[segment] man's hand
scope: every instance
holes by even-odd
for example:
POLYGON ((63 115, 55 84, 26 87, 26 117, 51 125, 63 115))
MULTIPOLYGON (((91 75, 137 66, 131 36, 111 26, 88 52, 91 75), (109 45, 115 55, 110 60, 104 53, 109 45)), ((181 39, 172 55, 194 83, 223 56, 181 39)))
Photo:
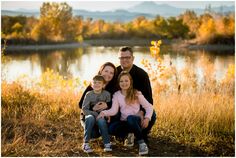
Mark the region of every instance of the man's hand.
POLYGON ((144 118, 141 124, 141 125, 143 129, 147 128, 149 123, 149 119, 148 118, 144 118))
POLYGON ((99 102, 93 107, 93 111, 95 111, 99 112, 103 110, 107 109, 108 106, 107 106, 106 102, 99 102))

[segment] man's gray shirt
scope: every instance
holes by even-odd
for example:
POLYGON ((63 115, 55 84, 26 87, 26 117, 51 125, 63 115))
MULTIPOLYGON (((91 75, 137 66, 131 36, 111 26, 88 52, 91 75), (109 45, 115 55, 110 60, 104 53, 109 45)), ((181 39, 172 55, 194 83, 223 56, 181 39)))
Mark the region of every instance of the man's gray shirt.
POLYGON ((95 93, 94 94, 94 90, 90 91, 89 91, 86 95, 83 102, 82 107, 83 112, 85 116, 88 115, 92 115, 96 117, 98 116, 98 112, 92 110, 92 109, 96 103, 97 104, 99 102, 106 102, 106 103, 111 101, 111 96, 109 92, 105 90, 101 90, 103 91, 99 94, 95 93))

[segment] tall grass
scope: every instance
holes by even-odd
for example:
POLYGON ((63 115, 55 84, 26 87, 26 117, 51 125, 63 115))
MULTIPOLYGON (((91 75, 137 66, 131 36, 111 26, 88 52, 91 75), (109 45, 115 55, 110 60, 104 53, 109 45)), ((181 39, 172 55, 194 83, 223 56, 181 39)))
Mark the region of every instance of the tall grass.
POLYGON ((157 113, 158 111, 157 128, 154 132, 156 135, 160 135, 160 130, 164 132, 163 134, 167 135, 172 136, 173 140, 182 143, 194 146, 199 148, 208 154, 217 156, 217 154, 226 156, 232 154, 230 151, 224 149, 224 145, 232 151, 234 150, 234 134, 235 130, 234 121, 234 97, 226 94, 212 94, 208 92, 200 92, 202 93, 186 94, 172 94, 157 96, 154 97, 154 100, 157 100, 156 109, 157 113), (218 150, 222 150, 222 149, 218 147, 223 147, 223 152, 218 150))
POLYGON ((154 88, 154 105, 158 116, 156 129, 152 132, 157 136, 166 135, 171 138, 176 142, 190 145, 198 148, 208 155, 217 156, 233 156, 235 147, 235 111, 234 107, 235 99, 235 65, 229 65, 227 73, 221 81, 215 79, 214 68, 206 56, 202 56, 199 60, 197 67, 202 69, 203 73, 203 78, 199 81, 193 66, 190 61, 185 62, 188 64, 179 73, 171 63, 168 65, 164 65, 157 53, 157 63, 151 63, 145 60, 144 65, 149 71, 149 75, 153 79, 152 84, 154 88))
POLYGON ((58 82, 58 75, 51 71, 44 73, 43 76, 47 75, 48 78, 41 80, 38 87, 25 88, 21 85, 27 85, 29 84, 17 82, 11 83, 2 82, 2 100, 1 104, 2 136, 1 138, 2 142, 2 156, 69 156, 62 152, 65 150, 69 150, 70 152, 71 145, 78 145, 77 141, 82 139, 81 134, 82 132, 79 126, 79 110, 77 104, 81 93, 73 90, 67 85, 70 85, 71 81, 65 80, 61 86, 48 87, 49 82, 54 85, 58 82), (57 91, 54 91, 56 87, 57 91))
MULTIPOLYGON (((85 156, 80 147, 83 137, 83 131, 79 121, 79 109, 77 104, 84 88, 83 83, 78 79, 65 79, 51 70, 47 70, 38 81, 32 81, 26 77, 18 80, 12 83, 2 82, 1 105, 1 121, 2 129, 1 142, 2 156, 85 156)), ((157 113, 157 121, 152 130, 151 137, 156 138, 168 137, 175 142, 189 146, 193 146, 202 151, 201 156, 234 156, 235 143, 234 140, 235 131, 234 116, 235 88, 234 65, 230 66, 228 72, 223 80, 219 82, 214 79, 211 74, 211 66, 208 64, 203 65, 205 74, 203 83, 199 84, 195 75, 190 65, 178 74, 173 65, 167 66, 164 69, 160 64, 161 70, 156 73, 149 73, 152 79, 154 106, 157 113)), ((98 156, 105 156, 97 149, 99 154, 98 156)), ((153 68, 150 68, 150 72, 153 72, 153 68)))

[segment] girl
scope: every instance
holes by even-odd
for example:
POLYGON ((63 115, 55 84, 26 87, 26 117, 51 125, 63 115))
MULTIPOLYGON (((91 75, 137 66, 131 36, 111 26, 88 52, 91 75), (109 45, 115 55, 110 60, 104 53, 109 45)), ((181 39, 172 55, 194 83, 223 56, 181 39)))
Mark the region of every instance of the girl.
POLYGON ((142 137, 142 128, 146 128, 148 125, 151 118, 153 112, 153 108, 151 104, 145 99, 141 92, 140 92, 135 89, 133 89, 133 82, 132 78, 128 72, 126 71, 122 71, 119 76, 118 79, 119 86, 120 90, 116 92, 113 96, 111 109, 102 111, 98 116, 97 119, 102 118, 106 116, 114 116, 118 111, 120 108, 121 115, 120 119, 120 123, 123 124, 125 123, 127 127, 129 127, 130 131, 128 131, 134 133, 135 136, 139 144, 139 155, 149 154, 148 153, 148 148, 142 137), (140 110, 140 104, 145 109, 146 113, 144 117, 145 118, 141 118, 138 114, 140 110))

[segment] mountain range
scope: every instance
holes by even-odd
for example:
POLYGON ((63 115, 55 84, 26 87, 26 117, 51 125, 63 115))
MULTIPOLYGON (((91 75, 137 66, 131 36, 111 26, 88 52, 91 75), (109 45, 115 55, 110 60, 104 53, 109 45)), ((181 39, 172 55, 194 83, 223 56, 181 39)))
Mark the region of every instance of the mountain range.
MULTIPOLYGON (((73 9, 73 15, 76 16, 81 16, 85 19, 87 18, 91 18, 95 20, 99 19, 103 19, 103 20, 112 22, 117 21, 125 22, 130 21, 139 16, 144 16, 149 19, 153 18, 157 15, 163 16, 164 17, 177 16, 183 13, 187 10, 189 10, 188 8, 179 8, 175 7, 165 4, 157 4, 153 2, 146 1, 134 6, 127 9, 121 9, 113 11, 90 11, 77 9, 73 9)), ((17 9, 19 10, 1 10, 1 15, 18 16, 16 15, 32 16, 39 17, 40 13, 39 11, 33 10, 17 9)), ((235 6, 233 5, 231 6, 227 6, 213 7, 212 6, 211 11, 224 13, 235 12, 235 6)), ((206 9, 195 8, 194 9, 190 9, 196 12, 195 13, 199 15, 204 13, 206 9)))

